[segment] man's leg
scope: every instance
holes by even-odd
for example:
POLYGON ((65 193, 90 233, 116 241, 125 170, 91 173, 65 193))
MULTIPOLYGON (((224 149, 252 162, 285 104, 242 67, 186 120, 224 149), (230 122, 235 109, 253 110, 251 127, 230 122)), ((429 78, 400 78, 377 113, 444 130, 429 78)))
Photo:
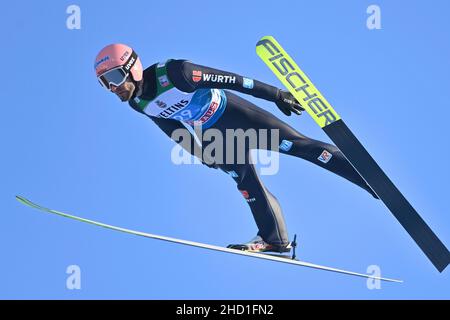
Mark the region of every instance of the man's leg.
MULTIPOLYGON (((279 129, 280 147, 279 152, 304 159, 332 172, 354 183, 367 191, 373 196, 377 198, 375 194, 336 146, 304 136, 296 130, 272 114, 258 107, 252 103, 230 92, 227 92, 228 103, 226 112, 216 125, 220 126, 227 125, 231 128, 241 128, 244 130, 252 128, 256 130, 263 129, 271 130, 275 129, 279 129)), ((267 145, 262 147, 269 147, 272 145, 269 132, 267 145)))
MULTIPOLYGON (((219 167, 233 177, 237 184, 237 188, 241 193, 248 204, 250 208, 259 231, 258 234, 267 243, 278 246, 283 246, 289 243, 287 230, 281 208, 277 199, 269 192, 260 179, 252 162, 247 160, 245 164, 228 164, 220 165, 219 167)), ((247 151, 246 159, 249 160, 251 152, 247 151)))

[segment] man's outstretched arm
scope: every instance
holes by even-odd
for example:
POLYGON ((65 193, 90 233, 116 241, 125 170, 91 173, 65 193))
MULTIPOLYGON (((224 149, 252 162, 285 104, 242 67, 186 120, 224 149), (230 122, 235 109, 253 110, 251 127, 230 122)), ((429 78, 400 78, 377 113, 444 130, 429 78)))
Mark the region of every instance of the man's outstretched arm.
POLYGON ((299 115, 304 110, 301 106, 289 92, 282 90, 270 85, 254 79, 245 77, 237 74, 200 65, 194 64, 186 60, 172 60, 167 65, 167 69, 169 77, 173 84, 179 89, 185 92, 192 92, 201 88, 213 88, 234 90, 276 103, 277 105, 284 114, 289 115, 293 112, 299 115))

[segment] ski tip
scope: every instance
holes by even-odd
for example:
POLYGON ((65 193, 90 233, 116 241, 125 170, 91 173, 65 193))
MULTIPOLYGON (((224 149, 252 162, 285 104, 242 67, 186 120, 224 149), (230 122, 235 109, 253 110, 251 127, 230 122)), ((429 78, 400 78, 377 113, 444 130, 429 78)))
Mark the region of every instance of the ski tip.
POLYGON ((16 195, 15 198, 21 203, 25 205, 33 208, 40 209, 49 210, 45 208, 35 203, 34 203, 26 198, 18 195, 16 195))
POLYGON ((261 36, 260 40, 269 39, 273 39, 274 37, 270 35, 267 35, 262 37, 261 36))
POLYGON ((17 195, 15 196, 16 200, 25 205, 31 207, 36 207, 36 205, 29 200, 21 196, 17 195))
POLYGON ((262 44, 264 42, 268 40, 270 40, 274 39, 273 36, 267 35, 262 37, 258 40, 258 41, 256 45, 257 50, 258 48, 258 46, 262 44))
POLYGON ((18 195, 15 195, 16 200, 20 201, 18 202, 26 203, 27 201, 28 200, 23 197, 18 195))

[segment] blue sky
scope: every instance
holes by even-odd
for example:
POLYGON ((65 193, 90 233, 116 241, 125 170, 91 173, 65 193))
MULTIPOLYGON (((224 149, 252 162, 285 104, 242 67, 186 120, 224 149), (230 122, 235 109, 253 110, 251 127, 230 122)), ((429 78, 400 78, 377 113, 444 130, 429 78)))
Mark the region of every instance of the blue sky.
MULTIPOLYGON (((282 86, 255 53, 255 44, 264 35, 274 35, 327 98, 389 176, 447 246, 450 246, 450 218, 446 201, 450 174, 446 161, 450 156, 446 121, 449 117, 450 84, 448 1, 400 1, 285 1, 275 6, 257 1, 138 1, 127 3, 116 1, 37 2, 15 1, 2 11, 0 22, 4 38, 1 88, 2 108, 0 135, 2 149, 0 196, 2 219, 0 237, 0 298, 122 299, 387 299, 450 298, 450 271, 439 274, 383 204, 347 181, 297 158, 282 157, 278 175, 262 177, 268 188, 280 200, 291 235, 299 234, 299 256, 306 261, 362 272, 370 265, 379 265, 384 276, 404 279, 405 284, 382 284, 381 290, 369 290, 362 279, 139 238, 41 213, 21 205, 13 198, 17 193, 45 206, 127 228, 218 245, 247 240, 257 232, 250 210, 229 176, 202 166, 175 166, 169 158, 173 143, 150 121, 98 86, 93 70, 93 58, 104 45, 121 41, 134 47, 146 66, 170 58, 180 58, 245 75, 274 85, 282 86), (382 30, 368 30, 366 8, 373 3, 381 6, 382 30), (81 30, 66 29, 67 7, 73 3, 81 7, 81 30), (66 289, 66 267, 77 264, 81 270, 81 290, 66 289), (317 192, 327 194, 327 202, 318 201, 317 192)), ((251 101, 272 112, 309 137, 330 141, 309 116, 285 118, 272 103, 248 96, 251 101)))

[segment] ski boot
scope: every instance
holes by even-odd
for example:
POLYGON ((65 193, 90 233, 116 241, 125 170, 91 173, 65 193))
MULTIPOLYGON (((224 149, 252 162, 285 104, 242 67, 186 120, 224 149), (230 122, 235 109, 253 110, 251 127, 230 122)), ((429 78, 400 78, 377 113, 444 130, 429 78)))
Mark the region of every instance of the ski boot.
POLYGON ((290 252, 293 247, 293 242, 283 246, 277 245, 273 245, 266 242, 258 235, 252 239, 248 242, 243 244, 231 244, 226 247, 229 248, 239 250, 256 253, 274 252, 279 253, 283 253, 290 252))

